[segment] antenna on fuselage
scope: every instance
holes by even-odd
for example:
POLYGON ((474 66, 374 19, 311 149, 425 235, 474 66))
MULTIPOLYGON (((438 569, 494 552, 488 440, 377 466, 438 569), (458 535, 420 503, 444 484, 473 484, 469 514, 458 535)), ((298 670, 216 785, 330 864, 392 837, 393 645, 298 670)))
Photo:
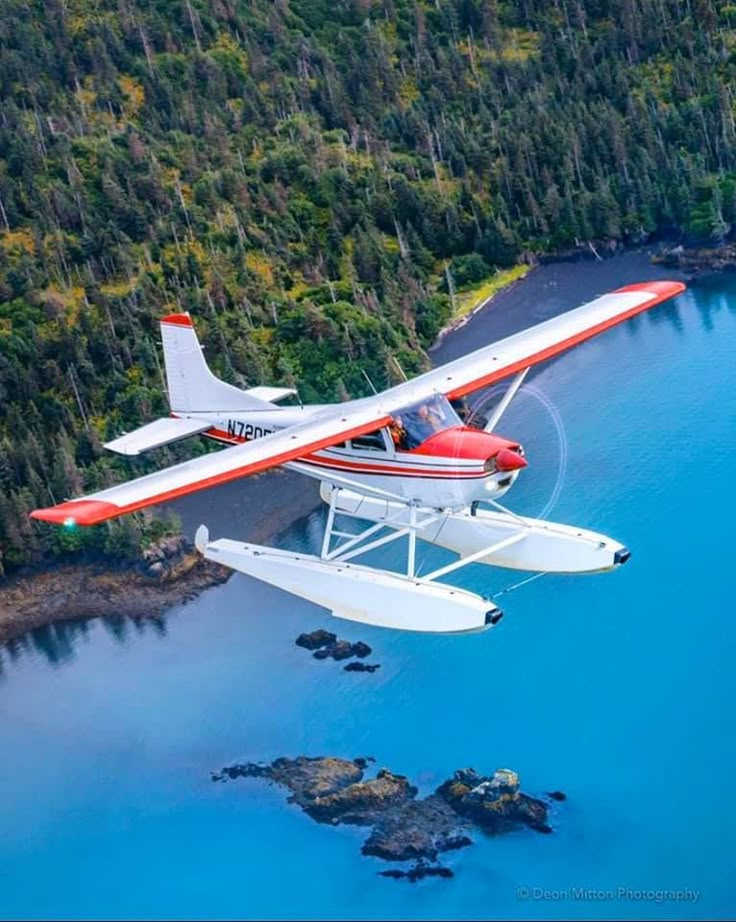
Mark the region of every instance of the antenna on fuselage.
POLYGON ((409 380, 401 365, 396 357, 392 354, 390 354, 389 358, 394 364, 404 382, 409 380))
POLYGON ((370 377, 364 368, 360 368, 362 373, 369 385, 374 395, 378 395, 378 392, 372 381, 370 377))

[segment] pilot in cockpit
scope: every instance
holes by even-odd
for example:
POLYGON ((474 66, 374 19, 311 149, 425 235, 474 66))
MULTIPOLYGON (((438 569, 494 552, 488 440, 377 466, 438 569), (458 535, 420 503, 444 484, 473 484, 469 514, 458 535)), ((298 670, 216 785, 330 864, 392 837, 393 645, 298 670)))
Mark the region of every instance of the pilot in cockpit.
POLYGON ((408 448, 407 439, 407 433, 402 420, 401 416, 394 416, 389 427, 390 434, 395 447, 400 450, 405 450, 408 448))
POLYGON ((443 420, 434 402, 426 403, 421 405, 418 412, 420 419, 426 424, 431 427, 433 433, 441 430, 444 426, 443 420))
POLYGON ((439 400, 430 398, 420 404, 404 409, 401 416, 395 416, 390 427, 390 431, 395 447, 400 450, 410 450, 418 447, 435 434, 453 423, 446 412, 443 416, 443 408, 439 400))

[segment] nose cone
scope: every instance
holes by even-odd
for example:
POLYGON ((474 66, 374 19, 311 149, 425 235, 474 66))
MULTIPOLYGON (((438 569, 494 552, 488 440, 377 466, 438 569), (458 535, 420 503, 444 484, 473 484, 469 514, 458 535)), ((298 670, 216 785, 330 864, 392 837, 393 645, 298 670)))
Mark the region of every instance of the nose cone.
POLYGON ((528 463, 523 456, 518 453, 507 448, 502 448, 495 457, 495 464, 498 471, 509 472, 522 469, 526 467, 528 463))

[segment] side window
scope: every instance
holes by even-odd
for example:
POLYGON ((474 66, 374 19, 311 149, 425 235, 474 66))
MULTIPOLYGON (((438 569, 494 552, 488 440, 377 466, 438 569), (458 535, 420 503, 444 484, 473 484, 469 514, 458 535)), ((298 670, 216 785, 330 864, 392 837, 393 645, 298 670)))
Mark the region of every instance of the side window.
POLYGON ((386 452, 386 446, 382 429, 377 431, 365 434, 351 440, 351 448, 359 450, 379 451, 386 452))

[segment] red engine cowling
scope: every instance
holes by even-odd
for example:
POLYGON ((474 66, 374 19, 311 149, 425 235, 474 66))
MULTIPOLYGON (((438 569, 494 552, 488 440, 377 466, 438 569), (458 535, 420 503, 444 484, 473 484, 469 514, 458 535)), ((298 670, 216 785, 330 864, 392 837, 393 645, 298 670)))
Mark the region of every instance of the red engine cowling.
POLYGON ((418 447, 411 450, 411 454, 480 461, 488 471, 512 471, 521 469, 527 466, 520 443, 469 427, 459 426, 446 429, 431 436, 418 447))

